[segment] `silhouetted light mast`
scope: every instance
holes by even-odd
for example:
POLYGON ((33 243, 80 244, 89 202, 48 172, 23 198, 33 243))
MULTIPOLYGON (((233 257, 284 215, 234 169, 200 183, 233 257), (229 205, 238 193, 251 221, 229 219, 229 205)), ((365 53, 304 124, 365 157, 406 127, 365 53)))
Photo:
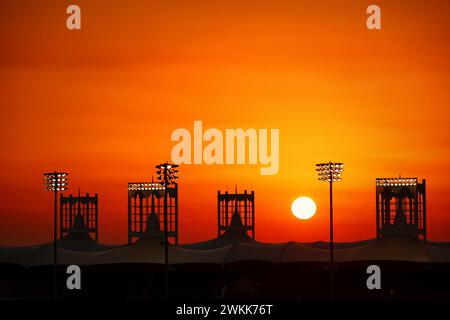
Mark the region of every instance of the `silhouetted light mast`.
POLYGON ((180 172, 176 169, 178 165, 166 162, 156 166, 157 170, 158 178, 159 182, 164 186, 164 247, 165 257, 164 280, 164 298, 167 299, 169 298, 169 275, 168 252, 168 204, 167 206, 168 186, 176 183, 176 179, 178 179, 177 173, 180 172))
POLYGON ((54 191, 54 226, 53 261, 54 268, 53 281, 53 295, 54 299, 57 299, 57 229, 57 199, 58 191, 62 191, 67 190, 68 180, 68 174, 61 172, 53 172, 49 173, 44 173, 44 189, 47 191, 54 191))
POLYGON ((325 182, 329 182, 330 202, 330 241, 329 245, 330 259, 330 298, 334 300, 334 253, 333 230, 333 195, 332 190, 333 182, 337 182, 342 180, 342 173, 344 169, 344 163, 339 163, 330 162, 324 163, 316 164, 316 170, 319 176, 319 180, 325 182))

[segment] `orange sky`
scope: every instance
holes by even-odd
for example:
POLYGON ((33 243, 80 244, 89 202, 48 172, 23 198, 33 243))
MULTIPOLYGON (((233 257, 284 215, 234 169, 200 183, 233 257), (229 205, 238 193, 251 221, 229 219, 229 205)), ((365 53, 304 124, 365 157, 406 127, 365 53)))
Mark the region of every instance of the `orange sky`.
POLYGON ((382 31, 369 31, 365 25, 365 9, 372 1, 123 1, 13 1, 0 3, 0 131, 0 195, 0 244, 24 244, 49 240, 52 232, 52 194, 42 191, 42 173, 49 170, 67 170, 70 174, 70 192, 98 192, 100 199, 100 241, 105 242, 126 242, 127 181, 150 180, 154 164, 170 159, 172 130, 183 127, 192 130, 193 120, 202 120, 205 128, 280 128, 280 170, 276 176, 260 176, 258 166, 182 166, 180 177, 180 238, 182 242, 205 240, 216 235, 216 190, 253 188, 256 193, 256 236, 261 241, 301 241, 326 240, 328 236, 328 186, 317 181, 314 163, 324 161, 343 161, 346 165, 344 179, 335 189, 335 236, 337 241, 358 240, 375 236, 375 178, 403 175, 426 178, 429 216, 429 239, 450 240, 449 170, 444 170, 449 163, 450 88, 449 75, 450 3, 446 1, 376 1, 382 10, 382 31), (290 212, 290 203, 300 195, 310 196, 317 202, 318 212, 312 220, 298 221, 290 212), (67 5, 77 3, 82 9, 82 31, 67 31, 65 23, 67 5))

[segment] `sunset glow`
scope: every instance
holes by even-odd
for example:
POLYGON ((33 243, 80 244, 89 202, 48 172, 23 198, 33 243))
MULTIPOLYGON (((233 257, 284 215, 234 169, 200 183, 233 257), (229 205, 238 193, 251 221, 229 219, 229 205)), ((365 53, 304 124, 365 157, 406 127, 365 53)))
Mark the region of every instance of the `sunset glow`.
POLYGON ((302 220, 307 220, 313 217, 315 213, 317 208, 315 203, 311 198, 302 196, 298 198, 293 202, 291 206, 291 210, 295 217, 302 220))
POLYGON ((409 1, 407 6, 396 1, 376 1, 383 9, 382 31, 368 31, 365 25, 367 1, 280 1, 275 8, 270 1, 198 1, 198 5, 182 1, 76 1, 83 9, 83 29, 69 32, 65 26, 65 1, 1 1, 0 12, 2 49, 0 53, 0 151, 0 245, 18 245, 49 241, 52 236, 52 196, 42 188, 42 173, 56 170, 70 173, 70 182, 64 194, 99 193, 100 242, 125 243, 127 235, 127 183, 156 179, 155 164, 171 160, 171 150, 177 144, 171 140, 171 133, 178 128, 191 128, 195 120, 203 120, 203 129, 216 128, 224 133, 227 128, 279 129, 279 168, 275 175, 260 175, 261 164, 179 165, 180 242, 184 243, 209 239, 217 236, 217 191, 255 190, 257 241, 315 241, 328 239, 328 187, 316 179, 315 163, 336 159, 345 163, 345 179, 334 187, 334 219, 335 241, 353 241, 375 237, 375 178, 380 177, 414 177, 427 179, 428 222, 429 240, 450 240, 449 170, 442 170, 450 162, 450 63, 450 1, 409 1), (307 193, 317 204, 317 213, 308 223, 302 223, 291 212, 292 199, 307 193))

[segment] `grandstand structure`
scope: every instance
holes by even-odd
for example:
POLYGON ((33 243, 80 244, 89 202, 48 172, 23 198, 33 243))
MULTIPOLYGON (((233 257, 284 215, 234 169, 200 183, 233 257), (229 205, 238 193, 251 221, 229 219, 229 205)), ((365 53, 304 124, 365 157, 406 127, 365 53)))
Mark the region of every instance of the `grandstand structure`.
MULTIPOLYGON (((98 195, 60 196, 61 227, 58 248, 59 277, 65 277, 64 267, 73 264, 80 266, 89 283, 82 291, 67 291, 62 284, 60 288, 62 298, 103 298, 160 299, 163 295, 163 285, 165 257, 162 199, 167 190, 172 241, 168 248, 170 283, 170 295, 174 298, 286 298, 295 299, 302 298, 317 299, 329 297, 329 252, 327 243, 304 243, 293 241, 278 243, 268 243, 255 240, 255 192, 217 193, 218 237, 204 241, 178 245, 178 185, 171 185, 166 191, 161 184, 144 182, 128 184, 128 243, 120 246, 106 246, 98 243, 98 195), (109 279, 115 279, 113 288, 108 283, 109 279)), ((376 207, 377 237, 355 242, 335 243, 335 265, 336 297, 365 299, 432 298, 450 298, 450 244, 429 241, 426 235, 426 205, 425 182, 414 178, 377 178, 376 183, 376 207), (367 265, 379 265, 383 271, 382 290, 368 291, 365 286, 367 265)), ((0 274, 0 298, 40 298, 51 294, 51 281, 47 281, 47 274, 53 264, 51 243, 21 247, 0 246, 0 266, 5 271, 0 274), (20 281, 24 277, 30 281, 20 281)))

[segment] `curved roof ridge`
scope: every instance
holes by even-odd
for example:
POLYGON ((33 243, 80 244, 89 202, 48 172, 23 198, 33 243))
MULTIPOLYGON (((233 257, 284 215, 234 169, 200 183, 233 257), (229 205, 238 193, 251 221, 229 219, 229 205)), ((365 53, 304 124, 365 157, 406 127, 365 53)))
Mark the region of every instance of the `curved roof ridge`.
MULTIPOLYGON (((29 257, 28 261, 26 261, 25 266, 27 269, 31 264, 31 263, 35 257, 38 253, 38 252, 43 250, 49 246, 47 245, 44 245, 37 247, 32 253, 29 257)), ((56 248, 59 249, 59 247, 56 248)))
POLYGON ((235 247, 236 247, 241 243, 232 243, 229 248, 227 253, 225 254, 223 264, 224 266, 228 261, 228 259, 231 253, 235 247))
POLYGON ((283 246, 281 251, 280 252, 278 259, 278 263, 281 264, 282 262, 282 258, 287 248, 294 243, 295 245, 295 241, 288 241, 290 242, 286 242, 284 246, 283 246))

